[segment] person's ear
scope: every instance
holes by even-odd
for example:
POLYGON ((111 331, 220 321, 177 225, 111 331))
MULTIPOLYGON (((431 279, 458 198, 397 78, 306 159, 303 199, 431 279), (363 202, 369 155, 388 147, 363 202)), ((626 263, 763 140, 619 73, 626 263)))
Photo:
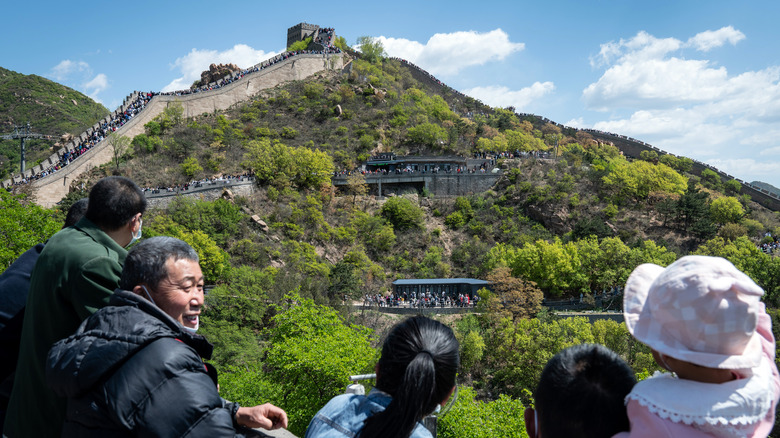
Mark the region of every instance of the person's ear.
POLYGON ((132 217, 129 223, 131 231, 131 232, 136 233, 141 224, 141 221, 142 213, 138 213, 132 217))
POLYGON ((526 431, 529 437, 533 438, 537 436, 537 428, 536 421, 535 409, 529 407, 525 409, 524 414, 524 418, 526 431))
POLYGON ((146 298, 146 295, 142 286, 141 285, 137 285, 130 291, 133 292, 135 294, 140 296, 146 298))

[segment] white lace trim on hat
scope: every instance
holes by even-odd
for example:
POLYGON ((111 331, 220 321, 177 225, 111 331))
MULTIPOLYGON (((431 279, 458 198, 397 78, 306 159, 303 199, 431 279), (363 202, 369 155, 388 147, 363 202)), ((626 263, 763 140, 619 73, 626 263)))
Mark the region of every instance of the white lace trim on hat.
POLYGON ((626 398, 635 400, 654 414, 676 423, 681 423, 705 430, 718 436, 745 436, 745 431, 753 429, 769 412, 774 397, 772 381, 771 366, 765 357, 759 366, 752 369, 752 376, 720 384, 711 384, 679 379, 667 373, 657 373, 652 377, 637 384, 626 398))

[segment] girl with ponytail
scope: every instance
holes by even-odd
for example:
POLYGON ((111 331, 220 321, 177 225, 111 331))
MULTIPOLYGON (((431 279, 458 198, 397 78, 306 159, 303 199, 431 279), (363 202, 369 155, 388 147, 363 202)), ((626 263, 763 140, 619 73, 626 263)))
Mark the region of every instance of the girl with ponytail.
POLYGON ((451 329, 436 321, 422 316, 417 316, 407 319, 393 327, 383 345, 381 357, 376 366, 376 386, 366 395, 345 394, 335 397, 314 416, 306 432, 305 438, 430 438, 432 434, 422 425, 421 420, 435 411, 438 406, 446 402, 454 390, 457 370, 459 365, 459 345, 451 329))

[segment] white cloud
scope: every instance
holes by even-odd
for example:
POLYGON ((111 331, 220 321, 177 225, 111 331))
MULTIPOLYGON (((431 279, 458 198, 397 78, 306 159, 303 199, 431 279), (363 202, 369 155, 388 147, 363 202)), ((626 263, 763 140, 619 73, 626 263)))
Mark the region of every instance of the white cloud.
POLYGON ((199 80, 202 72, 208 69, 210 64, 223 64, 232 63, 243 69, 252 66, 277 54, 279 52, 266 52, 262 50, 257 50, 245 44, 238 44, 231 48, 222 52, 215 50, 201 50, 193 48, 190 53, 182 57, 176 59, 171 68, 180 70, 181 76, 175 79, 162 89, 163 92, 187 89, 191 86, 194 81, 199 80))
POLYGON ((483 65, 488 62, 503 60, 512 53, 524 50, 525 44, 511 42, 507 33, 500 29, 496 29, 488 32, 482 33, 474 31, 464 31, 449 33, 438 33, 432 36, 425 44, 405 39, 380 36, 378 40, 382 43, 388 56, 405 59, 419 66, 434 75, 441 75, 445 76, 457 74, 461 69, 476 65, 483 65))
POLYGON ((53 70, 47 75, 52 79, 58 82, 62 82, 68 80, 73 75, 77 73, 84 73, 91 74, 91 68, 86 62, 80 61, 64 60, 51 69, 53 70))
POLYGON ((94 100, 98 102, 103 103, 97 95, 109 87, 107 75, 101 73, 97 75, 92 79, 84 84, 83 87, 86 93, 94 100))
POLYGON ((732 27, 725 27, 718 30, 702 32, 684 42, 674 39, 660 39, 641 31, 631 39, 603 44, 599 53, 592 61, 592 65, 604 69, 602 76, 583 90, 582 97, 588 107, 610 113, 612 118, 592 124, 594 128, 638 138, 666 151, 704 161, 743 179, 780 183, 780 166, 770 159, 780 154, 780 66, 769 66, 760 70, 731 74, 724 66, 716 66, 712 60, 701 58, 701 54, 729 43, 734 45, 746 37, 732 27), (683 56, 683 51, 698 50, 699 59, 683 56))
MULTIPOLYGON (((618 107, 668 108, 684 103, 704 102, 722 98, 733 90, 726 86, 729 80, 727 70, 723 67, 714 68, 709 60, 682 58, 670 55, 686 46, 680 41, 672 38, 660 39, 640 31, 636 36, 628 40, 603 44, 598 56, 590 61, 593 66, 608 66, 598 81, 587 86, 583 92, 583 99, 588 107, 598 110, 614 109, 618 107)), ((708 34, 704 32, 691 39, 699 42, 699 46, 715 47, 716 41, 733 40, 733 32, 723 32, 725 28, 708 34), (700 37, 705 34, 710 36, 700 37)))
POLYGON ((90 65, 86 62, 66 59, 55 65, 47 75, 52 80, 80 91, 98 103, 103 103, 100 94, 109 88, 109 81, 107 76, 102 73, 95 75, 90 65))
POLYGON ((727 42, 734 46, 740 41, 745 39, 745 35, 740 31, 736 30, 731 26, 727 26, 715 31, 705 31, 698 34, 688 40, 688 45, 702 51, 706 52, 714 48, 720 47, 727 42))
POLYGON ((755 181, 762 181, 767 182, 778 187, 777 175, 780 171, 780 161, 776 161, 756 160, 752 158, 740 158, 736 159, 714 159, 708 160, 705 162, 726 173, 749 183, 755 181))
POLYGON ((480 100, 487 105, 498 107, 503 107, 514 106, 517 112, 521 112, 533 102, 551 93, 555 90, 554 84, 548 81, 543 83, 537 82, 530 86, 517 90, 511 90, 507 87, 501 86, 496 86, 476 87, 464 90, 463 93, 480 100))

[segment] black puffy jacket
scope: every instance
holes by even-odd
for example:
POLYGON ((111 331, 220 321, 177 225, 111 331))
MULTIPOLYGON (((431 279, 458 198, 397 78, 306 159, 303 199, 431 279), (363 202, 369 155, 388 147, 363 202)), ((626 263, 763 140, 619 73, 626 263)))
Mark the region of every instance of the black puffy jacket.
POLYGON ((233 419, 238 406, 224 401, 219 395, 215 384, 208 375, 201 357, 209 358, 213 347, 202 336, 189 334, 173 319, 148 301, 127 291, 117 290, 108 305, 83 322, 75 334, 55 344, 49 352, 47 364, 47 382, 57 394, 68 398, 66 421, 63 430, 63 437, 153 436, 160 437, 209 437, 238 436, 233 419))

